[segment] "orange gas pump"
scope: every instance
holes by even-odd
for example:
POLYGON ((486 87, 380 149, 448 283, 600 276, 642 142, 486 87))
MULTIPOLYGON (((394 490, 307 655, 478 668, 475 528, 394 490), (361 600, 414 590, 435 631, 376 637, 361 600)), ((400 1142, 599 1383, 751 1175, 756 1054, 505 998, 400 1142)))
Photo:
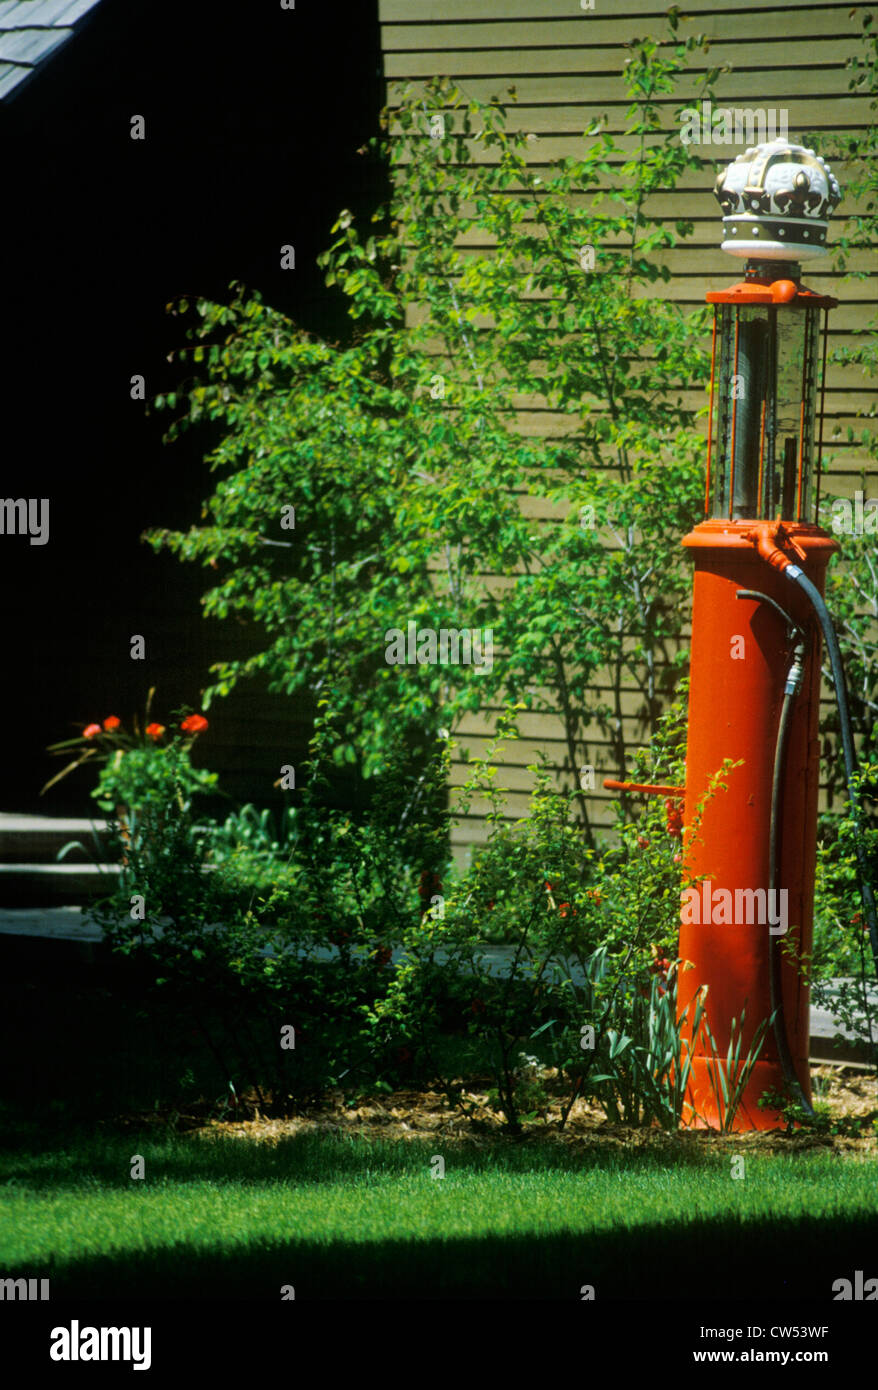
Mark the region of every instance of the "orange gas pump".
MULTIPOLYGON (((724 212, 723 250, 747 260, 743 281, 705 297, 714 309, 704 520, 682 541, 694 558, 690 692, 685 789, 608 782, 604 785, 667 795, 670 814, 683 798, 684 858, 689 881, 681 906, 677 1003, 691 1064, 683 1120, 692 1125, 719 1126, 724 1118, 719 1073, 730 1057, 756 1056, 731 1127, 772 1129, 785 1123, 778 1109, 758 1102, 768 1093, 810 1108, 808 963, 812 940, 819 762, 818 731, 822 637, 831 664, 851 813, 859 817, 855 756, 839 644, 822 596, 827 565, 839 544, 818 525, 828 320, 836 301, 801 284, 799 260, 825 253, 828 216, 841 198, 832 170, 813 151, 780 139, 747 150, 718 176, 715 192, 724 212), (696 1027, 696 1000, 705 1005, 700 1027, 696 1027)), ((878 917, 863 841, 856 850, 860 888, 876 971, 878 967, 878 917)))
MULTIPOLYGON (((841 196, 836 178, 814 151, 778 140, 747 150, 719 175, 715 192, 724 212, 723 250, 747 260, 743 281, 706 297, 714 311, 704 520, 682 542, 694 558, 691 667, 683 842, 686 868, 695 885, 683 894, 676 998, 692 1063, 684 1121, 698 1125, 720 1125, 715 1069, 739 1042, 743 1059, 763 1031, 761 1047, 734 1120, 734 1128, 771 1128, 783 1123, 778 1110, 757 1105, 766 1091, 809 1105, 809 990, 800 965, 811 950, 819 763, 817 736, 821 671, 821 627, 814 617, 836 541, 816 524, 820 484, 828 312, 838 302, 801 284, 799 260, 825 253, 827 218, 841 196), (707 1028, 694 1029, 696 996, 704 999, 707 1028), (718 790, 715 777, 728 760, 734 765, 718 790)), ((834 671, 838 648, 826 614, 834 671)))
POLYGON ((715 193, 724 211, 724 251, 747 259, 744 279, 727 290, 706 294, 714 309, 705 518, 682 542, 694 557, 692 636, 684 837, 686 867, 696 886, 683 895, 679 949, 678 1000, 693 1058, 686 1119, 697 1124, 719 1124, 714 1067, 739 1040, 745 1058, 761 1025, 766 1031, 734 1122, 736 1128, 770 1128, 782 1123, 779 1112, 756 1104, 765 1091, 809 1104, 809 991, 801 966, 811 950, 819 765, 818 736, 822 638, 807 596, 788 583, 783 572, 793 563, 822 595, 827 564, 839 545, 816 524, 820 479, 828 312, 838 302, 802 286, 798 261, 825 252, 827 217, 841 197, 836 179, 814 151, 779 140, 748 150, 718 177, 715 193), (705 984, 706 1028, 693 1038, 694 998, 705 984), (695 814, 725 759, 736 765, 704 804, 698 825, 695 814), (818 378, 820 427, 816 429, 818 378))

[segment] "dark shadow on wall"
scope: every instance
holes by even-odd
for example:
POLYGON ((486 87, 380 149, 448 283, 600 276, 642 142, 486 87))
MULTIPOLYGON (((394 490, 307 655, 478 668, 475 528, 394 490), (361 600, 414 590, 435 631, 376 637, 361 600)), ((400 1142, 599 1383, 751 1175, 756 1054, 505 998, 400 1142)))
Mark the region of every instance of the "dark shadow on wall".
MULTIPOLYGON (((24 535, 0 536, 0 619, 3 635, 2 727, 6 735, 0 809, 82 814, 89 809, 89 778, 73 776, 40 800, 39 788, 61 765, 45 756, 44 747, 113 712, 128 722, 156 685, 156 716, 162 721, 183 703, 197 708, 211 662, 229 653, 229 634, 201 617, 202 572, 151 552, 139 539, 146 526, 184 527, 196 521, 209 485, 202 459, 205 437, 162 446, 168 415, 146 415, 143 403, 130 399, 131 375, 143 374, 149 396, 176 383, 167 355, 181 345, 180 329, 164 306, 178 294, 223 297, 231 280, 240 280, 312 331, 335 336, 346 329, 342 305, 325 287, 314 263, 342 206, 364 211, 382 199, 376 169, 355 152, 377 129, 382 87, 376 1, 305 6, 180 5, 179 0, 102 0, 89 23, 9 100, 0 104, 0 141, 4 163, 3 264, 3 497, 49 498, 49 542, 32 546, 24 535), (280 270, 280 247, 295 245, 296 271, 280 270), (146 637, 147 661, 130 660, 130 638, 146 637), (145 140, 129 138, 134 115, 144 116, 145 140)), ((216 707, 199 756, 226 775, 226 789, 244 799, 258 799, 285 762, 302 756, 309 709, 250 695, 216 707)))

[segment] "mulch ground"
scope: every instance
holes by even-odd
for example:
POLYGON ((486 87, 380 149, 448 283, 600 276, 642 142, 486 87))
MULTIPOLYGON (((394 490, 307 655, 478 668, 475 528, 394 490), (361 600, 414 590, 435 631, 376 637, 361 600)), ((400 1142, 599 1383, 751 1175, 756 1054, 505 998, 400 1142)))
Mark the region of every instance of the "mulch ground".
MULTIPOLYGON (((464 1091, 461 1106, 453 1107, 441 1091, 406 1090, 353 1100, 339 1090, 305 1112, 286 1118, 209 1118, 199 1105, 183 1113, 123 1117, 125 1127, 148 1123, 205 1136, 226 1135, 271 1144, 294 1135, 313 1134, 406 1140, 440 1139, 444 1144, 490 1145, 500 1140, 507 1142, 549 1141, 579 1149, 649 1149, 679 1143, 713 1146, 734 1144, 755 1151, 778 1152, 797 1151, 816 1147, 875 1158, 878 1154, 878 1078, 872 1073, 847 1066, 815 1066, 812 1070, 814 1097, 829 1104, 830 1118, 828 1128, 737 1132, 727 1137, 712 1131, 686 1129, 671 1135, 657 1127, 632 1127, 609 1121, 601 1108, 581 1101, 575 1103, 563 1131, 558 1128, 558 1110, 550 1108, 545 1119, 530 1121, 516 1140, 505 1134, 502 1118, 488 1105, 487 1090, 464 1091)), ((255 1097, 241 1097, 241 1108, 253 1115, 255 1097)), ((552 1094, 550 1076, 546 1088, 552 1094)))

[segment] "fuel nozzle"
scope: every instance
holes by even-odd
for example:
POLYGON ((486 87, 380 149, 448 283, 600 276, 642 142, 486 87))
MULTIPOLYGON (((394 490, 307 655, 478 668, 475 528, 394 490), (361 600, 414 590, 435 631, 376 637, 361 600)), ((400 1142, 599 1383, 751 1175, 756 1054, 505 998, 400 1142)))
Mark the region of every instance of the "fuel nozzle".
POLYGON ((784 691, 785 696, 798 696, 802 686, 804 671, 805 641, 800 632, 793 650, 791 666, 788 671, 784 691))

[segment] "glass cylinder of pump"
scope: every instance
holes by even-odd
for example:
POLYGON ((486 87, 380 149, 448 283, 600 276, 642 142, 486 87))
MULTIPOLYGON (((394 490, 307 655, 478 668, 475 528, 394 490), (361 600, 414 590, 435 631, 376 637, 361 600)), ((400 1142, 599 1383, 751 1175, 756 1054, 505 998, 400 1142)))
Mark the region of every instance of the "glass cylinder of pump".
POLYGON ((809 520, 811 475, 813 466, 818 351, 820 331, 818 306, 809 304, 750 304, 716 303, 719 363, 715 389, 717 402, 715 471, 713 480, 712 515, 732 520, 781 518, 792 521, 809 520))

